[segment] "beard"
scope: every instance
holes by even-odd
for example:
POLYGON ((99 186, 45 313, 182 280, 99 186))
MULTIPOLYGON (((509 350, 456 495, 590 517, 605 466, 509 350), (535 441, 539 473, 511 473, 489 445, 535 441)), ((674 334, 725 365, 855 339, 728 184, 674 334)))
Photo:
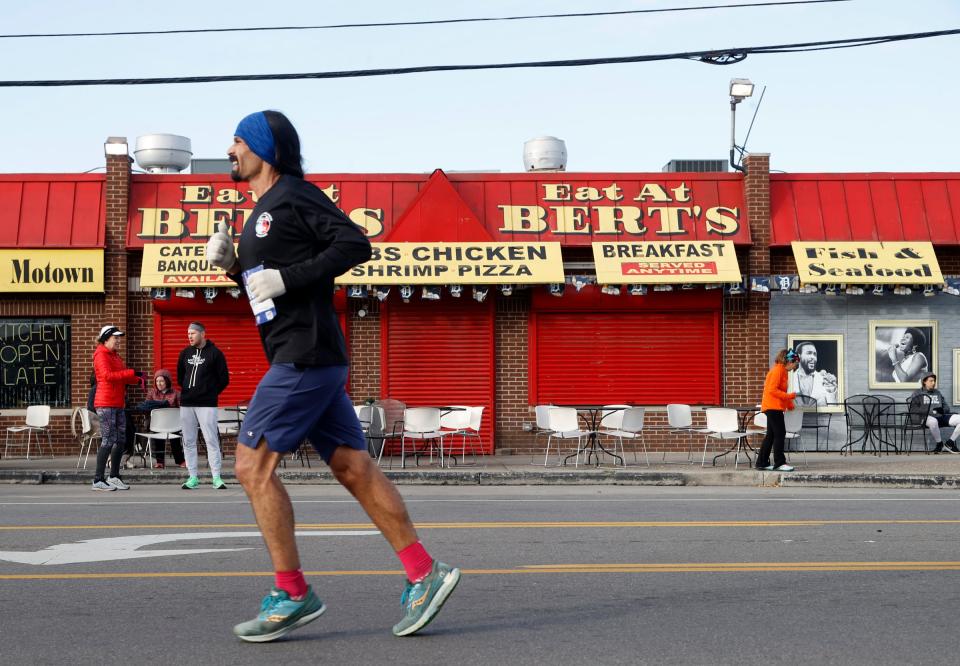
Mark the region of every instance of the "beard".
POLYGON ((231 179, 235 182, 243 182, 244 178, 240 175, 239 170, 239 164, 235 162, 232 166, 230 174, 231 179))

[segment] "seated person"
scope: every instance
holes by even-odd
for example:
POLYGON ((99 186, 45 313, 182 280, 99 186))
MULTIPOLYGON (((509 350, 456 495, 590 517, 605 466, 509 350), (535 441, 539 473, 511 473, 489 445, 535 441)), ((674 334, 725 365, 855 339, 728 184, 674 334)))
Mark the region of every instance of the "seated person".
MULTIPOLYGON (((178 408, 180 404, 180 394, 173 386, 171 372, 165 369, 158 369, 154 376, 153 385, 147 391, 145 401, 137 406, 137 411, 148 413, 154 409, 163 408, 178 408)), ((153 443, 153 450, 157 468, 165 468, 165 445, 163 440, 155 439, 153 443)), ((178 440, 171 440, 171 448, 176 464, 181 467, 185 467, 185 463, 182 446, 178 440)))
POLYGON ((953 414, 949 405, 940 391, 936 389, 937 377, 935 373, 926 373, 921 382, 922 388, 914 392, 909 399, 910 411, 915 413, 924 409, 923 395, 930 399, 930 410, 926 420, 926 426, 930 431, 935 444, 934 454, 939 453, 945 449, 954 453, 958 453, 957 440, 960 435, 960 414, 953 414), (940 427, 954 426, 954 431, 945 445, 942 441, 940 427))

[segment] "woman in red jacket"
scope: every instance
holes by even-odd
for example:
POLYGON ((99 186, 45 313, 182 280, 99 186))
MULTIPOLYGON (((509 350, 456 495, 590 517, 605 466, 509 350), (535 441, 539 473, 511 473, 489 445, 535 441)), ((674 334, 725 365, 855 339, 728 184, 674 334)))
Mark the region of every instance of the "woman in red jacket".
POLYGON ((102 443, 98 451, 96 471, 92 489, 105 491, 126 490, 130 487, 121 480, 119 471, 126 440, 125 390, 127 385, 139 383, 142 373, 126 368, 117 351, 123 332, 113 325, 107 325, 101 329, 93 360, 97 384, 94 405, 101 424, 102 443), (104 477, 107 457, 111 457, 111 473, 109 478, 104 477))
POLYGON ((795 469, 786 463, 784 452, 785 434, 784 411, 793 409, 796 393, 787 393, 788 379, 788 372, 796 369, 799 364, 799 358, 793 349, 781 349, 777 355, 775 362, 766 375, 762 398, 761 409, 767 418, 767 432, 756 461, 756 467, 762 470, 788 472, 795 469), (774 464, 770 464, 771 449, 773 450, 774 464))

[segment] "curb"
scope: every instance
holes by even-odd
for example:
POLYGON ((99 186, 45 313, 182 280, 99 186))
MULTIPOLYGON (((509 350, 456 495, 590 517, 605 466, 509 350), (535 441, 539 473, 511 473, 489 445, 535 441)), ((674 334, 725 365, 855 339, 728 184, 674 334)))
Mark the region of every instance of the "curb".
MULTIPOLYGON (((793 488, 812 487, 931 489, 960 490, 960 475, 885 474, 813 473, 782 473, 751 470, 722 472, 702 472, 694 471, 676 472, 600 469, 572 471, 494 471, 384 470, 385 476, 398 485, 485 486, 574 486, 607 485, 625 486, 776 487, 793 488)), ((82 470, 71 471, 0 470, 0 484, 23 484, 27 485, 60 484, 88 485, 92 478, 91 472, 82 470)), ((277 475, 286 483, 293 485, 310 484, 337 485, 337 481, 329 471, 280 470, 277 475)), ((185 475, 161 472, 127 470, 123 478, 133 484, 181 485, 185 475)), ((239 488, 234 475, 223 474, 224 481, 239 488)))

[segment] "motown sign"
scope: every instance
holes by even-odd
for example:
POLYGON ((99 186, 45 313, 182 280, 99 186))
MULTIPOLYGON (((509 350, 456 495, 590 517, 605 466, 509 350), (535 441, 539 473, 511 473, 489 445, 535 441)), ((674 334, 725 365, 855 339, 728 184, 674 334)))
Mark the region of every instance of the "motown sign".
POLYGON ((563 281, 564 277, 560 244, 555 242, 537 243, 373 243, 371 260, 352 269, 335 281, 340 284, 394 285, 499 284, 540 284, 563 281))
POLYGON ((87 292, 102 293, 104 289, 104 251, 100 249, 45 250, 37 249, 2 249, 0 253, 0 292, 37 292, 70 293, 87 292))
POLYGON ((741 282, 741 276, 733 242, 727 241, 707 242, 646 242, 624 243, 593 243, 593 253, 598 282, 602 284, 716 283, 741 282))
POLYGON ((928 242, 792 242, 792 247, 801 282, 816 284, 943 284, 943 279, 932 244, 928 242))

